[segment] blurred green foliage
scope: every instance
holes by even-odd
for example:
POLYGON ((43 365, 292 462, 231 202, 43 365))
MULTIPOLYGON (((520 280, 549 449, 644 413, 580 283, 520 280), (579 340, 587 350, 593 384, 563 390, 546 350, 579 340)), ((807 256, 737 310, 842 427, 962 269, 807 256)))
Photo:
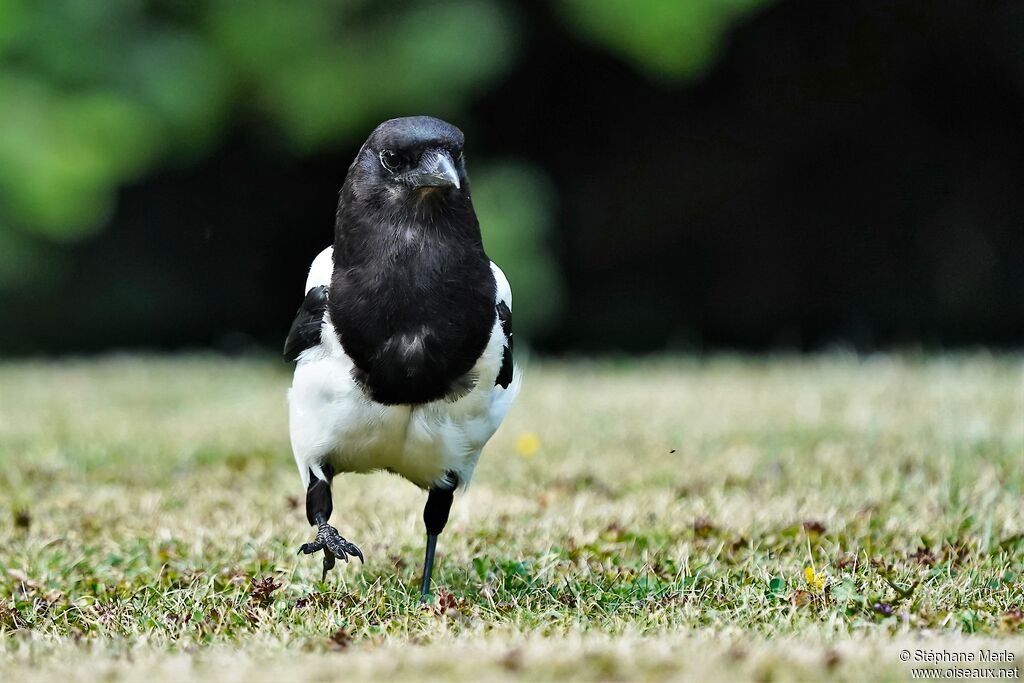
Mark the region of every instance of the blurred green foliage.
POLYGON ((551 250, 550 235, 555 234, 556 191, 549 181, 529 164, 508 162, 490 165, 477 172, 471 168, 473 196, 488 253, 500 266, 514 288, 515 328, 528 332, 544 329, 560 311, 563 305, 563 285, 558 264, 551 250), (521 301, 529 305, 515 305, 521 301))
POLYGON ((270 0, 213 3, 207 23, 208 35, 242 83, 249 85, 260 109, 277 122, 289 143, 301 153, 335 141, 362 138, 379 120, 409 111, 411 107, 441 117, 456 117, 474 91, 505 71, 511 62, 515 29, 508 12, 495 2, 467 1, 435 4, 417 3, 400 12, 372 2, 330 2, 323 0, 289 3, 270 0))
POLYGON ((564 17, 577 30, 598 44, 613 49, 652 76, 673 79, 691 79, 704 73, 718 55, 725 42, 728 29, 738 20, 765 4, 767 0, 562 0, 558 4, 564 17))
POLYGON ((271 121, 283 144, 297 155, 360 137, 379 120, 414 107, 442 116, 458 114, 473 89, 503 72, 510 62, 514 31, 506 12, 496 2, 454 2, 431 6, 420 3, 403 13, 371 12, 371 2, 310 0, 299 3, 259 0, 184 3, 131 0, 49 0, 45 2, 0 1, 0 222, 57 240, 75 238, 101 227, 109 213, 114 191, 164 159, 190 159, 205 152, 221 132, 228 116, 246 104, 271 121))
MULTIPOLYGON (((196 0, 0 0, 0 286, 53 276, 53 246, 73 244, 107 225, 119 187, 145 177, 161 164, 188 164, 212 152, 232 119, 244 115, 268 127, 267 145, 297 157, 356 143, 381 119, 420 112, 460 121, 471 98, 501 77, 513 64, 519 37, 516 4, 497 0, 416 1, 391 5, 362 0, 196 0)), ((565 0, 557 4, 572 27, 653 73, 671 77, 692 77, 708 65, 728 24, 763 0, 565 0)), ((525 164, 478 165, 473 179, 490 252, 515 281, 527 335, 557 314, 562 298, 558 268, 552 253, 554 191, 540 171, 525 164)))

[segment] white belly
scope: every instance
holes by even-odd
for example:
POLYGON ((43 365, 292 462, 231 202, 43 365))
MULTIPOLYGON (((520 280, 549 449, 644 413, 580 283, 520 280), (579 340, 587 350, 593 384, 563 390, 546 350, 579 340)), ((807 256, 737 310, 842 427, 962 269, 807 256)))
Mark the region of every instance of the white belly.
POLYGON ((305 352, 298 361, 289 397, 291 438, 294 453, 304 484, 308 485, 310 468, 318 476, 322 475, 321 467, 328 463, 338 472, 393 471, 425 489, 447 481, 451 471, 464 486, 471 477, 482 448, 497 428, 509 407, 518 387, 518 381, 506 389, 494 385, 502 357, 503 336, 497 321, 487 347, 474 368, 478 381, 474 389, 456 401, 441 400, 415 406, 386 406, 370 400, 352 378, 353 363, 344 353, 328 321, 325 325, 322 344, 305 352))

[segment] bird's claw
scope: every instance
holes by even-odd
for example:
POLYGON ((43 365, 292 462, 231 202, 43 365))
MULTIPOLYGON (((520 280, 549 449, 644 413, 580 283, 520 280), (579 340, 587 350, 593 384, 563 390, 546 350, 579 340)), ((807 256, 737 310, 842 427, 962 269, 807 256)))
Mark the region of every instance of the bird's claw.
POLYGON ((317 535, 312 543, 304 543, 299 549, 299 554, 311 554, 322 550, 324 552, 322 581, 326 579, 327 572, 335 567, 337 557, 342 558, 345 562, 349 562, 349 556, 357 557, 364 563, 363 553, 357 546, 347 540, 333 527, 325 522, 318 524, 317 535))

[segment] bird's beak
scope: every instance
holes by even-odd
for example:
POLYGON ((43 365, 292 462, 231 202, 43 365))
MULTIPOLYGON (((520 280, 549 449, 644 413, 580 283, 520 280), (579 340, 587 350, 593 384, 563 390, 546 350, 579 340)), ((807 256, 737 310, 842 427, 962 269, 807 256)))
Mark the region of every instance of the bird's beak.
POLYGON ((446 150, 431 150, 423 154, 419 166, 408 174, 408 181, 413 188, 444 188, 453 187, 457 189, 462 188, 458 172, 450 155, 446 150))

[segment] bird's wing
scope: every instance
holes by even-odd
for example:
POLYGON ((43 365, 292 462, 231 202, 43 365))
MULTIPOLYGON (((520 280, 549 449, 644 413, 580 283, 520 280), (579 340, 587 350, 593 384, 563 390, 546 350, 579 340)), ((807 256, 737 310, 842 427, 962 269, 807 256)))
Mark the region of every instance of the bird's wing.
POLYGON ((513 354, 513 336, 511 308, 512 304, 512 295, 510 286, 506 277, 499 267, 491 261, 490 265, 496 282, 497 295, 496 307, 497 313, 505 339, 502 362, 499 372, 495 381, 495 385, 507 389, 512 382, 514 373, 513 354))
POLYGON ((305 296, 292 324, 285 343, 283 355, 288 362, 295 361, 306 350, 320 344, 323 319, 327 304, 329 283, 333 269, 333 248, 329 247, 320 253, 312 263, 306 283, 305 296))

